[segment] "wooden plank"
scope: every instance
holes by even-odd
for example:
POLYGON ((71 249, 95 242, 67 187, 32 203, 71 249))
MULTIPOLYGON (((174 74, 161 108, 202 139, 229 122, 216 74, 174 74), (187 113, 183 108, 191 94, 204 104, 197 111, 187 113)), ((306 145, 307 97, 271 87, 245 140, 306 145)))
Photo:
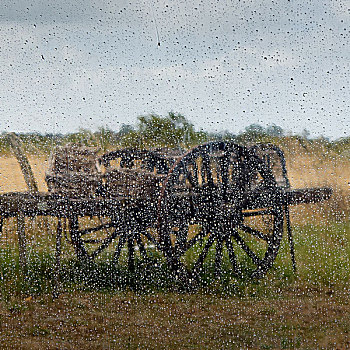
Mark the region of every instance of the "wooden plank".
POLYGON ((298 189, 290 190, 285 192, 285 198, 286 203, 290 205, 294 205, 304 203, 304 204, 309 203, 315 203, 327 200, 331 197, 332 193, 333 192, 331 188, 324 187, 322 188, 312 188, 298 189))
POLYGON ((28 160, 22 148, 21 142, 17 135, 14 133, 10 133, 6 136, 16 157, 19 163, 26 183, 30 192, 38 192, 38 187, 28 160))
POLYGON ((6 217, 16 217, 20 209, 28 216, 34 216, 41 215, 46 216, 67 217, 73 212, 80 216, 109 215, 125 207, 145 207, 149 205, 149 201, 145 202, 144 204, 138 200, 133 200, 121 197, 108 199, 109 198, 91 198, 73 199, 63 196, 53 194, 43 193, 31 194, 33 193, 20 193, 12 193, 0 194, 0 213, 6 217))

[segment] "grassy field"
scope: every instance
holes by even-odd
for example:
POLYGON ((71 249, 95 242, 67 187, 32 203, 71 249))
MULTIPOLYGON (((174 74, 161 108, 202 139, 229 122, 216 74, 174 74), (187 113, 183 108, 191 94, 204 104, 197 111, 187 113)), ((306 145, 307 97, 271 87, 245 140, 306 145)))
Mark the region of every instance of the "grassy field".
POLYGON ((135 295, 134 293, 110 294, 76 292, 72 294, 65 294, 53 302, 47 297, 25 300, 13 310, 0 309, 1 325, 0 346, 5 349, 75 349, 79 348, 94 349, 230 349, 348 349, 350 345, 350 328, 349 297, 321 293, 310 290, 302 291, 297 287, 288 291, 276 292, 276 299, 252 298, 242 298, 201 294, 179 296, 178 294, 135 295))
POLYGON ((227 270, 222 282, 212 280, 192 293, 174 292, 174 286, 178 285, 165 266, 159 260, 159 266, 150 268, 138 264, 135 277, 139 284, 131 289, 130 276, 124 267, 112 268, 102 262, 88 269, 83 269, 67 258, 63 267, 63 291, 58 299, 52 299, 53 254, 31 252, 27 279, 23 281, 18 272, 18 262, 13 251, 3 248, 1 252, 1 274, 2 284, 0 310, 0 348, 13 349, 75 349, 79 347, 94 349, 144 348, 175 349, 180 348, 203 349, 223 348, 242 349, 348 349, 350 345, 350 295, 349 291, 350 275, 350 228, 348 223, 329 223, 328 227, 311 225, 295 228, 296 249, 298 266, 297 276, 292 273, 286 238, 274 266, 263 280, 256 282, 235 280, 227 270))
MULTIPOLYGON (((329 202, 291 208, 291 215, 294 231, 296 255, 298 268, 297 275, 293 275, 286 236, 283 241, 277 260, 265 279, 258 281, 237 280, 225 269, 222 282, 209 278, 209 282, 193 292, 181 292, 181 288, 161 260, 151 266, 137 265, 135 276, 131 276, 124 266, 112 267, 104 260, 87 269, 76 264, 71 246, 65 245, 62 279, 62 292, 58 299, 52 299, 52 280, 54 273, 54 220, 45 219, 27 220, 28 227, 29 264, 26 279, 19 273, 14 220, 6 221, 0 241, 0 349, 75 349, 81 347, 89 349, 154 349, 204 349, 225 348, 244 349, 350 349, 350 246, 349 197, 350 159, 323 152, 322 148, 308 149, 294 145, 286 145, 287 166, 292 187, 331 186, 335 193, 329 202), (137 281, 136 286, 132 284, 133 277, 137 281)), ((14 158, 8 155, 0 157, 0 192, 25 190, 25 184, 18 165, 14 158)), ((43 156, 31 156, 30 161, 41 191, 45 191, 44 173, 47 166, 47 158, 43 156)))

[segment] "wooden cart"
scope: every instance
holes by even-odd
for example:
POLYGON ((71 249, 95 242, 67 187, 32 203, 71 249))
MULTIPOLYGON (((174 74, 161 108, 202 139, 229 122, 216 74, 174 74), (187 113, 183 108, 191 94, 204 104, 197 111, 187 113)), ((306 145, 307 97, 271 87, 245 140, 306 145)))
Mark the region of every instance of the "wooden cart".
POLYGON ((56 271, 59 271, 62 233, 62 224, 68 223, 70 239, 79 260, 88 261, 104 254, 112 254, 114 263, 118 263, 123 248, 127 251, 128 268, 132 271, 135 267, 135 259, 148 259, 150 249, 157 249, 165 258, 172 269, 184 278, 193 280, 199 278, 207 261, 212 262, 214 276, 220 277, 223 263, 230 264, 232 273, 238 276, 263 277, 272 266, 280 247, 284 229, 288 235, 293 266, 295 268, 294 248, 288 207, 293 204, 317 202, 328 199, 333 191, 329 188, 313 188, 292 190, 289 183, 283 152, 275 145, 263 144, 246 147, 230 142, 211 142, 196 147, 186 152, 179 150, 142 150, 126 149, 110 152, 100 157, 96 157, 96 150, 74 146, 60 148, 52 160, 50 169, 46 177, 49 193, 39 193, 27 163, 14 134, 11 138, 30 190, 25 193, 8 193, 0 196, 1 226, 5 217, 17 216, 21 265, 26 266, 24 217, 42 215, 58 217, 56 247, 56 271), (100 224, 89 227, 81 227, 79 221, 86 216, 99 218, 100 224))

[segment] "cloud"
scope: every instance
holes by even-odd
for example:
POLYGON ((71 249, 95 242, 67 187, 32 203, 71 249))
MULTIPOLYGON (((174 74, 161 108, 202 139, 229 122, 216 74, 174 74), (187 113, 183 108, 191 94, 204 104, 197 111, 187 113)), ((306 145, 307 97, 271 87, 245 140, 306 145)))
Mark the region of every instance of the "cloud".
POLYGON ((1 20, 16 23, 24 22, 27 23, 33 22, 46 23, 50 23, 89 22, 93 18, 106 18, 112 13, 116 13, 125 7, 129 3, 125 0, 110 1, 104 0, 83 0, 62 0, 58 1, 52 0, 32 0, 29 2, 25 0, 11 0, 3 5, 1 20))
POLYGON ((94 127, 107 124, 117 128, 118 123, 135 121, 137 115, 152 112, 165 113, 171 110, 182 112, 199 126, 214 128, 231 128, 233 132, 252 122, 281 124, 288 127, 295 122, 319 134, 327 124, 327 132, 337 135, 339 127, 348 128, 343 117, 350 112, 349 91, 343 88, 349 79, 349 16, 340 2, 265 1, 216 2, 210 0, 189 2, 161 0, 157 1, 141 0, 133 2, 119 1, 31 1, 29 8, 23 0, 7 3, 1 20, 0 38, 2 43, 0 58, 3 63, 0 79, 2 99, 0 129, 5 129, 8 122, 16 130, 42 129, 51 131, 54 124, 61 131, 73 130, 83 126, 94 127), (156 28, 161 42, 158 47, 156 28))

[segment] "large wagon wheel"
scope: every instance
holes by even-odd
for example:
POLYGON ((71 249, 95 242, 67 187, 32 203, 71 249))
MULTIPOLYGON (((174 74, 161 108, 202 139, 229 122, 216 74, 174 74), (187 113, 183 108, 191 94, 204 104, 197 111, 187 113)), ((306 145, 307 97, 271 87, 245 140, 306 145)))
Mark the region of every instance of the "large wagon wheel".
POLYGON ((109 250, 113 249, 113 262, 117 264, 122 256, 122 250, 126 251, 129 271, 133 272, 135 268, 135 260, 140 259, 146 261, 150 259, 147 250, 147 246, 156 248, 158 242, 149 229, 156 226, 156 199, 159 194, 158 184, 162 181, 169 170, 168 161, 160 156, 148 150, 123 149, 107 153, 99 159, 100 165, 104 166, 106 171, 103 176, 106 182, 97 191, 98 199, 102 200, 109 214, 102 224, 85 229, 79 229, 78 217, 72 216, 69 220, 70 224, 71 240, 75 248, 78 258, 92 260, 109 250), (132 176, 136 176, 141 181, 136 181, 132 176), (115 208, 111 214, 110 208, 115 208))
POLYGON ((267 271, 273 264, 279 250, 283 229, 283 197, 270 170, 263 161, 247 148, 228 142, 213 142, 194 148, 176 162, 165 180, 159 202, 158 225, 161 245, 173 269, 181 273, 190 269, 190 277, 199 277, 209 259, 213 256, 215 276, 221 276, 223 260, 229 261, 232 271, 237 275, 248 275, 257 278, 263 277, 267 271))
MULTIPOLYGON (((84 261, 92 261, 109 251, 114 264, 118 264, 124 249, 126 252, 126 256, 129 269, 132 273, 135 269, 135 260, 140 259, 146 261, 149 259, 147 251, 147 245, 152 245, 156 243, 155 239, 147 229, 148 225, 143 222, 143 210, 119 206, 119 210, 102 221, 101 225, 94 226, 87 228, 80 228, 77 215, 69 218, 70 239, 74 247, 79 260, 84 261)), ((117 203, 113 204, 117 207, 117 203)))

